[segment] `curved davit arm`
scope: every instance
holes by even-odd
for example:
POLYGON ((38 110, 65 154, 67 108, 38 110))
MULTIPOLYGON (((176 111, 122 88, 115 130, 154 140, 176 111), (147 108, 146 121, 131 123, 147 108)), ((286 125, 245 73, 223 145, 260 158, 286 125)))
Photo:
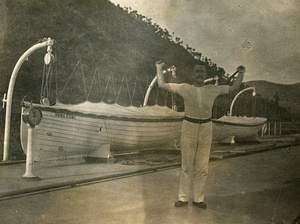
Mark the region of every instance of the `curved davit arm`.
POLYGON ((37 50, 48 46, 52 46, 54 41, 50 38, 47 39, 45 39, 42 43, 38 43, 34 45, 30 48, 20 57, 15 66, 10 79, 7 95, 7 99, 6 100, 4 99, 7 105, 6 106, 5 130, 4 137, 3 160, 3 161, 7 161, 9 156, 9 143, 10 133, 11 113, 12 102, 13 92, 14 86, 17 75, 23 63, 31 54, 37 50))

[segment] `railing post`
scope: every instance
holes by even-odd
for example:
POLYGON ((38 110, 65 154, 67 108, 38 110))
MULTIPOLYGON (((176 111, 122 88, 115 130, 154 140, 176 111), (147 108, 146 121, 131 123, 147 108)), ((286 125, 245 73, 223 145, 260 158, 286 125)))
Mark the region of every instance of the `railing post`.
POLYGON ((280 137, 282 133, 282 129, 281 131, 282 127, 282 122, 279 122, 279 135, 280 137))

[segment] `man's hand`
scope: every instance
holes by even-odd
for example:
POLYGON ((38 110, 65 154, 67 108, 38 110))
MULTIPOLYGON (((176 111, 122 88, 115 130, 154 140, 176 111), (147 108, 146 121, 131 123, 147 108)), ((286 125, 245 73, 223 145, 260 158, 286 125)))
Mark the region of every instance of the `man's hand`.
POLYGON ((237 69, 238 72, 241 73, 245 73, 246 72, 246 68, 244 66, 240 65, 237 69))
POLYGON ((162 70, 165 64, 165 63, 161 61, 157 61, 156 64, 157 69, 162 70))
MULTIPOLYGON (((233 83, 232 86, 229 87, 229 93, 232 92, 237 91, 242 83, 244 76, 245 71, 246 73, 246 69, 245 67, 241 65, 241 67, 240 65, 237 69, 238 74, 233 83)), ((234 76, 236 73, 235 71, 234 76)))

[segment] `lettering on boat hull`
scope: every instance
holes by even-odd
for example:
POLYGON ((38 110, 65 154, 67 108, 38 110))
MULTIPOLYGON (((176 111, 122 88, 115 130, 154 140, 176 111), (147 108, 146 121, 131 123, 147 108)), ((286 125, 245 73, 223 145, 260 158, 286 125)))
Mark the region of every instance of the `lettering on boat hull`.
POLYGON ((77 116, 68 114, 62 113, 55 113, 55 117, 59 117, 69 119, 76 119, 76 117, 77 116))

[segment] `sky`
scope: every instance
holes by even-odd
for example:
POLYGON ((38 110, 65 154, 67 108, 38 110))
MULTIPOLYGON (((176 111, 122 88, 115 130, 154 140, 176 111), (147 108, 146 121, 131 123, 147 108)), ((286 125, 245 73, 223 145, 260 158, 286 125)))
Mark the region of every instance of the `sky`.
POLYGON ((247 71, 245 76, 244 81, 257 80, 264 80, 276 83, 287 84, 300 83, 300 0, 190 0, 110 0, 110 1, 123 7, 130 7, 139 13, 152 19, 152 22, 159 24, 162 28, 166 28, 170 33, 174 32, 174 36, 180 38, 186 44, 202 53, 202 55, 209 58, 220 67, 223 67, 227 73, 232 74, 239 65, 244 65, 247 71))

